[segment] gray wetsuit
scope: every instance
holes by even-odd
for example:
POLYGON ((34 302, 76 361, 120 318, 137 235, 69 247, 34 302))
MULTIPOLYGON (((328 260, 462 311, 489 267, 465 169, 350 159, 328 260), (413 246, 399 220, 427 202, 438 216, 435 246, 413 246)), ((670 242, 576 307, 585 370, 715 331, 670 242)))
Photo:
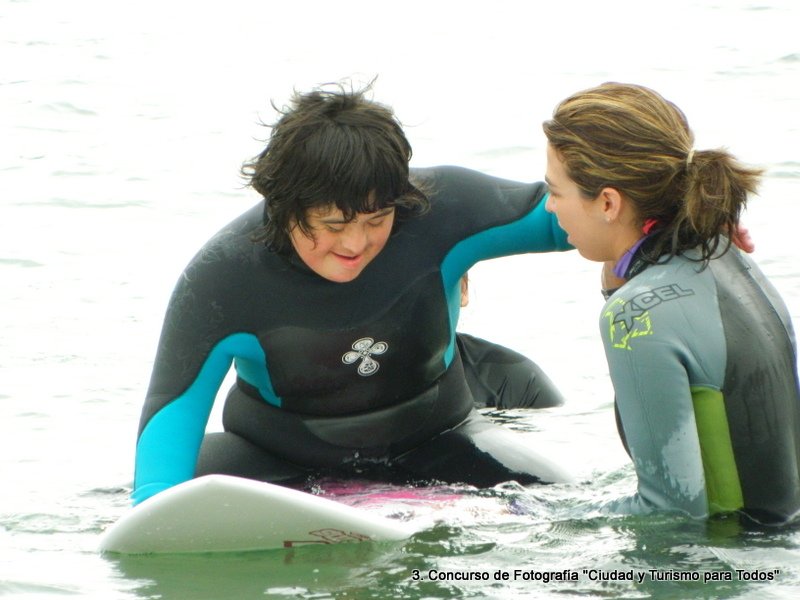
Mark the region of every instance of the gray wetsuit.
MULTIPOLYGON (((694 252, 645 268, 611 296, 601 312, 600 326, 615 392, 621 434, 634 463, 638 479, 638 494, 615 504, 614 508, 628 512, 645 512, 654 508, 682 510, 698 518, 728 512, 742 512, 758 522, 785 522, 800 511, 800 394, 798 387, 796 343, 789 313, 779 295, 751 259, 733 248, 703 269, 694 252)), ((642 269, 641 260, 631 266, 642 269)))

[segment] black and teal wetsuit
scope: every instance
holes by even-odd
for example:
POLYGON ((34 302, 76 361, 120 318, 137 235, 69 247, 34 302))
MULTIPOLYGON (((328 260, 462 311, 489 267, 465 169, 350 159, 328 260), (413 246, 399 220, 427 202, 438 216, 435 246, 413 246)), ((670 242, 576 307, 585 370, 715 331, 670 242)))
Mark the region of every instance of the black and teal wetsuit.
POLYGON ((173 293, 164 324, 139 430, 133 498, 136 503, 203 472, 225 472, 278 481, 309 469, 342 469, 358 473, 379 465, 411 479, 436 479, 490 485, 506 479, 553 481, 565 477, 554 464, 520 443, 520 437, 476 415, 455 340, 460 301, 460 277, 477 261, 512 254, 570 249, 565 235, 545 208, 546 186, 501 180, 453 166, 413 172, 431 196, 431 210, 398 225, 383 250, 353 282, 331 283, 309 270, 296 254, 280 255, 250 241, 253 232, 263 224, 264 206, 259 204, 223 229, 203 247, 183 273, 173 293), (203 437, 215 396, 232 362, 238 379, 227 399, 223 417, 224 433, 203 437), (252 449, 258 456, 242 459, 252 449))
POLYGON ((751 259, 734 248, 702 269, 695 252, 675 257, 663 264, 649 265, 640 256, 635 258, 626 276, 633 277, 608 300, 600 317, 601 330, 614 386, 621 434, 634 463, 638 479, 638 494, 612 504, 612 508, 629 513, 661 509, 677 509, 698 517, 738 511, 760 522, 783 522, 792 519, 800 509, 800 394, 798 386, 796 343, 790 317, 782 300, 751 259))

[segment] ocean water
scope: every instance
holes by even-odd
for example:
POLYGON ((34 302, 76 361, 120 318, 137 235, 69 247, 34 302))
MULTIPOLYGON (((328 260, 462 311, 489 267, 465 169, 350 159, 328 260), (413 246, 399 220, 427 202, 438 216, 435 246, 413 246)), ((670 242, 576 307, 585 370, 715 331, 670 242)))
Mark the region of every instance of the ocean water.
POLYGON ((522 489, 510 485, 484 492, 485 512, 442 511, 407 543, 306 548, 226 556, 112 557, 96 552, 98 535, 127 510, 138 418, 166 302, 180 270, 207 236, 257 200, 237 174, 242 162, 259 151, 266 132, 257 123, 275 118, 269 103, 284 104, 293 90, 347 78, 359 83, 376 78, 373 97, 394 107, 415 149, 413 165, 457 164, 524 181, 543 177, 544 141, 540 124, 567 93, 612 79, 651 85, 684 109, 697 135, 697 148, 727 146, 744 161, 766 167, 768 176, 744 217, 757 243, 755 258, 784 296, 795 322, 800 322, 800 280, 796 229, 800 208, 800 8, 794 0, 530 3, 505 0, 381 3, 361 1, 285 3, 237 0, 221 3, 0 0, 0 478, 0 596, 11 598, 564 598, 795 598, 800 588, 800 534, 795 528, 743 531, 728 522, 708 524, 670 515, 643 517, 601 517, 586 507, 592 502, 633 492, 636 479, 616 436, 605 364, 598 333, 598 268, 574 254, 504 258, 473 269, 470 301, 460 329, 515 347, 541 364, 565 392, 569 405, 559 409, 498 415, 574 471, 575 484, 522 489), (513 514, 490 508, 511 504, 525 508, 513 514), (453 580, 462 572, 488 580, 453 580))

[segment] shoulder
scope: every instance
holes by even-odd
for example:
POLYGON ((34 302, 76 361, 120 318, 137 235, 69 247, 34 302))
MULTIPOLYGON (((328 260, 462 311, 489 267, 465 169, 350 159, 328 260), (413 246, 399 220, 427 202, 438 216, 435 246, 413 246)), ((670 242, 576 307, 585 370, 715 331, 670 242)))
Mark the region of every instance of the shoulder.
POLYGON ((601 331, 605 343, 610 347, 630 350, 636 345, 651 342, 664 343, 673 336, 684 338, 715 334, 720 325, 715 282, 711 271, 684 257, 677 256, 665 263, 651 266, 628 282, 609 298, 601 312, 601 331))
POLYGON ((264 202, 262 201, 244 212, 225 225, 210 238, 203 248, 225 248, 252 247, 254 243, 252 238, 263 225, 264 221, 264 202))
POLYGON ((497 192, 503 192, 507 193, 517 190, 528 195, 535 191, 544 196, 547 192, 546 185, 542 182, 522 182, 498 177, 460 166, 445 165, 432 167, 411 169, 411 177, 414 182, 419 184, 435 194, 453 194, 497 192))
POLYGON ((411 179, 427 193, 431 202, 430 218, 436 220, 443 219, 449 222, 457 220, 468 229, 481 230, 488 226, 494 226, 512 222, 531 212, 547 195, 546 185, 542 182, 522 182, 499 178, 466 168, 453 166, 442 166, 423 169, 413 169, 411 179))
POLYGON ((698 301, 698 295, 706 296, 706 292, 714 289, 714 273, 701 263, 684 256, 675 256, 665 262, 650 266, 622 286, 612 295, 607 304, 633 303, 644 309, 652 309, 674 300, 692 303, 698 301))
POLYGON ((262 222, 263 204, 259 204, 246 211, 221 228, 198 250, 181 273, 173 293, 173 302, 212 297, 220 300, 227 296, 228 290, 241 287, 241 282, 252 278, 254 272, 269 253, 265 247, 253 240, 253 235, 262 222))
POLYGON ((190 263, 189 268, 199 268, 205 265, 211 265, 221 263, 239 263, 252 258, 260 246, 254 241, 253 236, 263 224, 264 207, 262 202, 249 209, 218 230, 198 251, 190 263))

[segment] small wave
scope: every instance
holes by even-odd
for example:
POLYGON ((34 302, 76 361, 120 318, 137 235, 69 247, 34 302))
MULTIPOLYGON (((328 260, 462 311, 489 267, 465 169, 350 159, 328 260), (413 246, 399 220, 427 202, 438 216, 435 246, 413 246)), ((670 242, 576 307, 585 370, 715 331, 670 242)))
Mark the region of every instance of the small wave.
MULTIPOLYGON (((53 199, 37 202, 36 201, 35 206, 52 206, 61 208, 92 209, 118 209, 145 206, 146 203, 139 201, 125 201, 127 202, 111 201, 106 202, 61 198, 53 198, 53 199)), ((31 202, 27 201, 26 202, 17 204, 17 206, 28 206, 35 205, 31 202)))
POLYGON ((40 267, 44 266, 43 264, 36 261, 25 259, 0 258, 0 265, 14 266, 27 268, 40 267))
POLYGON ((798 162, 790 161, 788 162, 777 163, 769 168, 767 172, 768 176, 770 177, 782 179, 793 179, 800 178, 800 163, 798 162))
POLYGON ((69 102, 60 102, 43 105, 43 108, 61 113, 67 112, 87 116, 97 116, 96 112, 92 110, 79 107, 69 102))
POLYGON ((776 171, 769 174, 772 177, 780 179, 793 179, 800 178, 800 171, 776 171))
POLYGON ((127 499, 131 491, 129 487, 119 486, 112 487, 103 487, 93 488, 80 493, 80 496, 86 497, 109 496, 123 496, 127 499))
POLYGON ((33 582, 9 580, 0 582, 0 596, 11 595, 26 595, 31 594, 53 596, 58 596, 66 594, 73 595, 75 591, 56 584, 51 585, 33 582))
POLYGON ((56 170, 52 172, 52 176, 95 176, 97 173, 90 171, 66 170, 56 170))
POLYGON ((18 533, 46 534, 48 535, 56 533, 70 533, 82 530, 80 516, 66 514, 40 513, 18 514, 3 515, 3 525, 9 532, 18 533))

